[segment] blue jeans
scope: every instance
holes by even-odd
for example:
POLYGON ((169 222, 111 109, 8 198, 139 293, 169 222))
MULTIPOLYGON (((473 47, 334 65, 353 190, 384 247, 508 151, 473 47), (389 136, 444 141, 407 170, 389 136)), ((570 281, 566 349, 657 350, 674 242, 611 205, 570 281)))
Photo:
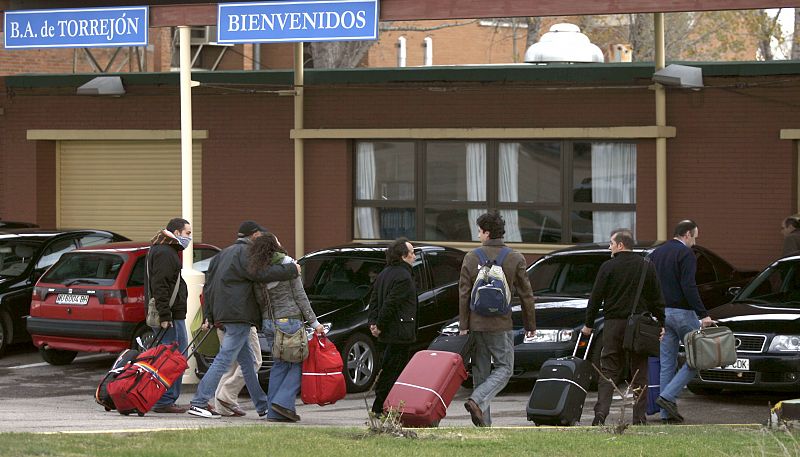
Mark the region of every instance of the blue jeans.
MULTIPOLYGON (((660 345, 660 362, 661 366, 660 377, 660 396, 674 403, 686 385, 696 376, 696 370, 691 368, 685 363, 676 374, 679 347, 685 334, 700 329, 700 322, 694 310, 688 310, 672 308, 665 308, 665 333, 660 345)), ((661 417, 666 419, 669 415, 662 410, 661 417)))
POLYGON ((489 332, 477 331, 472 332, 475 341, 475 349, 472 370, 474 388, 470 397, 480 408, 483 414, 483 420, 487 426, 491 426, 490 402, 507 384, 513 373, 514 357, 513 330, 489 332))
MULTIPOLYGON (((267 397, 268 401, 268 418, 280 419, 284 416, 274 412, 271 407, 273 403, 295 412, 295 401, 301 385, 302 363, 293 363, 273 358, 273 363, 270 373, 267 397)), ((282 318, 274 321, 278 329, 285 333, 291 334, 296 332, 304 325, 300 319, 282 318)), ((271 319, 264 319, 263 324, 263 330, 267 346, 271 351, 274 341, 275 330, 271 319)))
MULTIPOLYGON (((179 351, 185 351, 188 344, 185 320, 173 320, 173 326, 167 329, 161 341, 161 344, 170 344, 174 342, 178 343, 179 351)), ((180 395, 182 382, 182 377, 181 375, 154 405, 154 408, 168 406, 175 404, 180 395)), ((153 332, 157 334, 161 327, 152 327, 153 332)))
POLYGON ((205 375, 201 380, 195 394, 190 403, 194 406, 205 408, 214 395, 221 378, 228 370, 235 358, 241 368, 247 389, 259 415, 265 414, 268 406, 267 398, 259 383, 254 365, 254 357, 249 346, 250 324, 238 323, 226 323, 224 326, 225 336, 221 344, 219 352, 205 375))

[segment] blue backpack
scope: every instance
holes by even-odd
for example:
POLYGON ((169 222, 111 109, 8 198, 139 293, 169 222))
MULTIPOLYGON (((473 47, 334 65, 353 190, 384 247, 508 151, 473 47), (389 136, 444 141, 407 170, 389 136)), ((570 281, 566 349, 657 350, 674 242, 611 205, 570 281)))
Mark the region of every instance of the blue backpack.
POLYGON ((470 301, 470 310, 480 315, 490 317, 507 315, 511 310, 511 295, 507 280, 502 267, 505 258, 512 251, 509 247, 503 247, 495 260, 490 260, 480 247, 474 251, 479 257, 478 273, 472 289, 470 301))

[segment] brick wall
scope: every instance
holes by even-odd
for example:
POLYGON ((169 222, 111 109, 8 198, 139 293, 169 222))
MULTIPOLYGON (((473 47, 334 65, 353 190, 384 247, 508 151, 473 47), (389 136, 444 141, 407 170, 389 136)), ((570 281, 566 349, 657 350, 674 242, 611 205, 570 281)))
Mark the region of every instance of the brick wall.
MULTIPOLYGON (((760 268, 780 252, 781 242, 778 226, 783 217, 795 211, 794 142, 778 139, 780 128, 797 128, 800 77, 783 76, 772 78, 706 78, 709 86, 759 83, 764 85, 743 89, 709 87, 698 92, 671 90, 668 94, 668 124, 677 127, 677 137, 668 141, 669 229, 681 218, 695 218, 701 227, 700 242, 742 268, 760 268)), ((311 128, 480 127, 567 127, 654 124, 653 92, 645 89, 544 90, 536 85, 506 84, 458 85, 445 92, 398 84, 388 89, 376 87, 307 87, 305 126, 311 128)), ((254 218, 275 232, 291 251, 294 245, 293 141, 289 137, 293 119, 293 99, 271 95, 213 93, 213 89, 199 89, 194 94, 194 128, 210 131, 203 145, 204 240, 224 246, 231 242, 240 220, 254 218)), ((0 211, 4 218, 50 222, 54 177, 51 166, 36 161, 50 161, 49 151, 25 139, 26 129, 179 129, 177 89, 132 86, 122 98, 79 97, 55 94, 55 90, 17 90, 0 102, 6 113, 0 117, 0 211)), ((352 144, 345 140, 308 140, 305 146, 306 251, 349 241, 352 233, 352 144)), ((637 229, 639 239, 655 239, 655 140, 639 140, 638 144, 637 229)))

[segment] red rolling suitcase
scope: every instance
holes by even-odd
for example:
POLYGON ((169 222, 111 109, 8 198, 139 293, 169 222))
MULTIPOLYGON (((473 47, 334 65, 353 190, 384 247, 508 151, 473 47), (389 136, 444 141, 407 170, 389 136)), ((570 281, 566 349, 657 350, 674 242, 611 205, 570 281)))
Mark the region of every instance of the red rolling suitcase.
MULTIPOLYGON (((137 356, 132 362, 127 364, 122 372, 107 384, 107 392, 118 412, 124 415, 135 413, 141 416, 147 413, 173 383, 181 376, 188 367, 187 356, 177 349, 177 342, 167 345, 161 345, 148 349, 137 356)), ((198 347, 213 329, 213 326, 203 336, 198 347)), ((187 348, 192 346, 193 340, 187 348)))
POLYGON ((445 417, 447 408, 461 385, 467 377, 467 373, 460 355, 452 352, 424 350, 416 353, 409 362, 395 383, 384 403, 384 412, 391 408, 401 411, 400 421, 404 425, 410 427, 420 427, 437 426, 440 420, 445 417))

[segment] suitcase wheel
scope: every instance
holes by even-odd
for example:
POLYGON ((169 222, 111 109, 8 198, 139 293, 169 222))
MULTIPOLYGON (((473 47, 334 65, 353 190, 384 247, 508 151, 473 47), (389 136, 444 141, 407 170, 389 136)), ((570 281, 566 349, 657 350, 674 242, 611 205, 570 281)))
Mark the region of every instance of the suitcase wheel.
POLYGON ((143 412, 139 412, 137 411, 138 416, 141 417, 145 416, 145 413, 143 412))
POLYGON ((433 422, 430 425, 430 427, 438 427, 440 423, 440 420, 437 420, 433 422))
POLYGON ((105 411, 108 412, 112 410, 112 409, 108 407, 104 407, 105 411))

